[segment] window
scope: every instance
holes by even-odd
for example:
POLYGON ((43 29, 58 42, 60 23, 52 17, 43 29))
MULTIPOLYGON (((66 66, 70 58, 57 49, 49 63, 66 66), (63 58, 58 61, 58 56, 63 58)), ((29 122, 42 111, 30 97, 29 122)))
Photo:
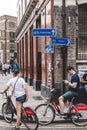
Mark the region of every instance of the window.
POLYGON ((10 32, 10 39, 14 39, 15 37, 15 33, 14 32, 10 32))
POLYGON ((11 32, 9 33, 10 37, 10 42, 14 43, 15 37, 15 33, 13 32, 11 32))
POLYGON ((9 26, 13 28, 14 26, 15 28, 15 23, 13 22, 9 22, 9 26))
POLYGON ((87 4, 82 4, 84 5, 79 5, 79 10, 78 11, 79 15, 78 13, 79 28, 79 35, 78 48, 78 59, 81 60, 87 60, 87 4))

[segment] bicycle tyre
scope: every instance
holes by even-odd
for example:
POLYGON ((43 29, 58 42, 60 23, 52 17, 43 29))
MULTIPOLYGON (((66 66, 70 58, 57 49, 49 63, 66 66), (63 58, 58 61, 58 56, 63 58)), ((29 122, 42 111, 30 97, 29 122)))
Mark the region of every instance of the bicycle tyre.
POLYGON ((48 105, 48 108, 47 105, 48 104, 42 104, 38 105, 35 109, 36 113, 38 117, 38 120, 40 125, 47 125, 51 123, 52 123, 53 119, 54 121, 55 116, 55 112, 54 108, 50 105, 48 105), (45 115, 44 116, 45 109, 46 111, 46 107, 47 107, 47 111, 45 115))
POLYGON ((32 108, 28 107, 26 107, 25 106, 24 111, 22 114, 25 112, 27 114, 22 115, 22 121, 27 129, 30 130, 37 130, 38 128, 38 123, 39 125, 38 120, 38 118, 35 112, 32 108))
MULTIPOLYGON (((75 124, 77 126, 83 126, 87 125, 87 110, 79 110, 75 109, 75 112, 71 119, 74 125, 75 124)), ((72 107, 71 110, 73 109, 72 107)))
POLYGON ((7 103, 4 103, 2 106, 2 112, 4 119, 7 123, 11 123, 13 120, 13 113, 10 107, 7 103))

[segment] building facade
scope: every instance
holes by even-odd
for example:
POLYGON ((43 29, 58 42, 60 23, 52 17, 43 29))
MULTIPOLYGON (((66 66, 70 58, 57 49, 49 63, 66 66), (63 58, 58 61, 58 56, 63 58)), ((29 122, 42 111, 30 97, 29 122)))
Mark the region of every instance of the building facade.
POLYGON ((15 44, 15 34, 17 27, 17 17, 16 17, 5 15, 1 16, 0 17, 0 62, 3 63, 9 62, 12 63, 15 57, 14 56, 17 52, 16 53, 17 50, 15 44))
MULTIPOLYGON (((20 20, 19 15, 18 16, 19 22, 16 33, 17 39, 17 43, 19 62, 20 68, 27 82, 36 90, 41 90, 41 94, 45 96, 51 86, 51 88, 55 85, 59 86, 62 92, 66 91, 66 89, 62 82, 63 79, 69 78, 66 72, 66 68, 69 64, 70 65, 74 66, 77 70, 80 76, 81 77, 84 72, 86 68, 87 62, 87 48, 86 50, 87 45, 86 41, 87 37, 87 28, 86 24, 87 16, 87 1, 85 0, 81 1, 81 0, 51 0, 29 0, 24 13, 22 13, 24 9, 20 7, 22 9, 17 13, 19 14, 23 14, 21 18, 20 20), (52 28, 56 29, 56 38, 66 38, 70 40, 70 44, 68 46, 55 44, 54 47, 54 53, 46 53, 45 50, 45 46, 47 45, 51 45, 52 43, 52 37, 48 36, 33 36, 32 31, 36 28, 52 28)), ((21 0, 19 0, 19 3, 24 2, 21 0)), ((21 4, 18 5, 18 10, 19 10, 19 6, 21 6, 21 4)))

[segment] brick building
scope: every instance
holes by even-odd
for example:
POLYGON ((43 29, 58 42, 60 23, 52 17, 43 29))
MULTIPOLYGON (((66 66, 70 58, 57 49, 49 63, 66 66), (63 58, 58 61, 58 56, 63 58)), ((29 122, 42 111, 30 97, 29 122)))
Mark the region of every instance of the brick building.
POLYGON ((15 57, 14 56, 15 53, 18 53, 16 52, 17 50, 15 44, 15 34, 17 27, 17 17, 5 15, 1 16, 0 17, 0 62, 4 63, 5 62, 11 62, 12 63, 15 57))
POLYGON ((66 71, 66 67, 69 65, 73 65, 77 70, 80 76, 83 74, 87 64, 87 42, 86 44, 87 38, 87 28, 86 24, 87 16, 87 1, 85 0, 33 0, 25 0, 26 3, 24 5, 24 1, 20 0, 18 2, 18 25, 16 33, 17 38, 17 42, 19 61, 20 68, 27 82, 36 90, 41 90, 43 96, 44 95, 45 96, 48 89, 49 83, 51 88, 54 84, 55 84, 59 86, 62 92, 66 91, 66 89, 62 83, 62 80, 68 78, 66 71), (70 44, 68 46, 54 45, 55 50, 53 54, 49 54, 45 53, 45 45, 50 45, 51 43, 51 38, 53 37, 44 37, 46 36, 40 37, 36 37, 32 36, 32 30, 35 28, 55 28, 56 30, 56 37, 61 38, 67 38, 70 40, 70 44))

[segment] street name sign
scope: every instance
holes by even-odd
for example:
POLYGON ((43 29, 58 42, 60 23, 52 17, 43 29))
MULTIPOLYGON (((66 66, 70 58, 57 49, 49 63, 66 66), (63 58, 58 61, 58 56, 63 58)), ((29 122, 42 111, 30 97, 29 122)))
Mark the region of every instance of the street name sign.
POLYGON ((67 46, 68 44, 69 46, 70 40, 66 38, 57 38, 53 37, 52 40, 52 44, 65 45, 67 46))
POLYGON ((45 53, 54 53, 54 45, 45 45, 45 53))
POLYGON ((32 29, 32 36, 40 37, 41 36, 56 36, 56 30, 53 28, 34 28, 36 29, 32 29))

